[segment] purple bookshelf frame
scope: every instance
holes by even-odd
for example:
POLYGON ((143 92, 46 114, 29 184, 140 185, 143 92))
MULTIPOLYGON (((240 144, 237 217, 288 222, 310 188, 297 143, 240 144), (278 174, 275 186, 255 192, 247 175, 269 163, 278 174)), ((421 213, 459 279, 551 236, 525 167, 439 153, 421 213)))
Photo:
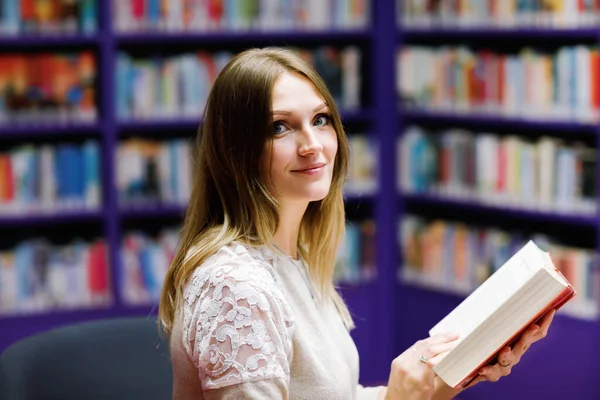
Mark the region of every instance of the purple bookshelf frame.
POLYGON ((557 120, 529 119, 514 117, 508 117, 496 115, 478 115, 474 113, 464 114, 423 110, 402 109, 399 116, 408 124, 413 123, 434 122, 448 126, 457 125, 485 127, 487 129, 491 127, 495 128, 531 130, 542 131, 549 131, 562 133, 585 134, 595 135, 597 125, 592 123, 583 123, 575 121, 557 120))
POLYGON ((117 122, 117 128, 120 133, 131 131, 142 132, 152 132, 152 133, 164 131, 166 136, 167 131, 177 130, 175 131, 189 131, 194 134, 195 134, 201 118, 172 118, 174 119, 142 120, 121 121, 117 122))
MULTIPOLYGON (((155 132, 176 130, 179 131, 189 131, 195 134, 200 121, 200 117, 195 118, 170 118, 160 119, 117 121, 117 128, 120 133, 131 131, 142 132, 155 132)), ((342 111, 342 123, 370 122, 372 118, 373 112, 369 110, 358 110, 354 111, 342 111)))
POLYGON ((8 125, 0 125, 0 139, 7 138, 25 138, 45 136, 52 137, 56 135, 62 136, 73 135, 99 135, 102 131, 100 124, 69 123, 61 124, 47 123, 49 124, 30 124, 8 125))
POLYGON ((398 34, 405 41, 409 41, 423 39, 434 39, 438 41, 457 39, 464 39, 471 40, 474 38, 479 38, 503 40, 526 39, 560 40, 571 39, 592 41, 596 39, 597 33, 597 29, 591 27, 555 29, 540 27, 532 27, 510 28, 482 26, 466 27, 444 27, 442 24, 429 29, 425 28, 409 28, 401 29, 398 34))
POLYGON ((5 215, 0 214, 0 227, 29 226, 53 224, 51 225, 70 224, 85 222, 100 222, 107 217, 102 210, 94 211, 78 210, 76 211, 62 211, 54 213, 33 213, 5 215))
POLYGON ((117 45, 122 46, 143 45, 160 43, 169 44, 207 44, 211 45, 225 43, 280 42, 297 42, 318 41, 323 42, 344 40, 342 41, 367 40, 371 38, 371 33, 367 30, 346 30, 332 31, 328 30, 320 31, 261 31, 253 30, 227 33, 223 32, 177 32, 173 33, 169 32, 135 33, 116 33, 114 37, 117 45))
POLYGON ((496 213, 503 216, 521 218, 532 221, 566 224, 578 227, 595 227, 597 223, 596 215, 584 215, 573 213, 562 213, 547 211, 538 211, 515 207, 496 206, 487 204, 474 199, 465 200, 426 194, 403 194, 401 196, 403 201, 408 204, 419 204, 475 212, 496 213))
POLYGON ((92 47, 98 45, 100 40, 98 35, 89 35, 66 34, 62 35, 53 35, 49 36, 35 35, 11 36, 0 36, 0 48, 13 48, 20 49, 24 47, 44 47, 81 46, 88 46, 92 47))
POLYGON ((119 214, 122 219, 140 218, 148 218, 177 217, 183 218, 186 210, 185 206, 171 205, 146 205, 144 206, 126 206, 120 207, 119 214))

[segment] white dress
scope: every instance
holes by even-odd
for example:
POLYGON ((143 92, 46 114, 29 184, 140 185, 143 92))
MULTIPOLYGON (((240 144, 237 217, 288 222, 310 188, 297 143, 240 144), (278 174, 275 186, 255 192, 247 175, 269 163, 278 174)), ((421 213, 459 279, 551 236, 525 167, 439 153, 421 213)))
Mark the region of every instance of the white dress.
POLYGON ((326 400, 377 399, 381 388, 364 388, 358 384, 358 354, 354 342, 332 303, 324 307, 317 307, 303 264, 297 264, 283 254, 275 253, 264 247, 258 248, 235 242, 222 248, 194 271, 184 291, 185 301, 175 321, 171 339, 171 348, 174 372, 174 399, 263 399, 326 400))

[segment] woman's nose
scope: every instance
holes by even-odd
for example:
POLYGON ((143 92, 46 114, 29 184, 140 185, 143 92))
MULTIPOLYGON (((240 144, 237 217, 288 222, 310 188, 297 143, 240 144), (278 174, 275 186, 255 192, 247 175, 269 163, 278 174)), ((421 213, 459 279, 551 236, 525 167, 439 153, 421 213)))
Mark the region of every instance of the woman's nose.
POLYGON ((302 155, 307 155, 321 152, 323 150, 323 146, 316 132, 311 125, 310 127, 303 128, 301 136, 301 143, 299 149, 299 153, 302 155))

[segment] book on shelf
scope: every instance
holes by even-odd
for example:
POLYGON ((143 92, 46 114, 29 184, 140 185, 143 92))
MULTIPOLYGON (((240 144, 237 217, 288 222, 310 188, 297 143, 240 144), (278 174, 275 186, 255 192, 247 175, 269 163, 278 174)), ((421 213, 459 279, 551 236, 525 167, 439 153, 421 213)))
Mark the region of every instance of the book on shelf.
POLYGON ((361 221, 347 221, 344 237, 337 252, 334 271, 334 281, 338 284, 355 284, 373 281, 377 275, 376 234, 376 224, 372 219, 361 221))
POLYGON ((517 52, 478 50, 463 46, 404 46, 397 51, 397 92, 404 106, 417 109, 465 114, 472 113, 515 117, 524 119, 571 120, 588 124, 597 122, 600 111, 600 91, 595 83, 599 80, 600 53, 597 46, 580 44, 574 46, 562 45, 551 51, 541 51, 525 47, 517 52))
POLYGON ((143 139, 130 139, 119 144, 116 160, 117 182, 116 188, 121 206, 139 207, 156 206, 185 206, 189 200, 192 186, 192 146, 188 140, 182 139, 175 139, 163 141, 158 141, 143 139))
POLYGON ((565 140, 543 136, 536 141, 510 134, 502 136, 485 132, 476 133, 462 129, 448 129, 436 133, 417 126, 408 126, 398 140, 398 154, 397 165, 400 191, 411 193, 422 193, 507 207, 589 215, 594 215, 596 211, 596 168, 597 162, 596 149, 578 142, 570 143, 565 140))
MULTIPOLYGON (((119 121, 142 120, 179 120, 183 118, 195 118, 200 119, 212 86, 217 76, 234 54, 230 51, 210 52, 203 49, 164 57, 142 58, 121 51, 117 53, 116 70, 115 110, 119 121)), ((347 111, 358 111, 361 106, 361 91, 362 81, 360 75, 362 59, 362 51, 356 46, 335 47, 331 46, 321 46, 315 49, 289 47, 314 68, 325 81, 340 109, 347 111)))
POLYGON ((570 283, 554 265, 549 253, 542 251, 532 240, 517 252, 499 269, 460 304, 429 331, 430 335, 457 330, 460 334, 459 343, 451 350, 432 369, 445 383, 454 388, 467 384, 477 377, 477 370, 493 361, 499 351, 504 347, 515 343, 527 327, 538 321, 551 310, 560 308, 575 295, 575 290, 570 283))
POLYGON ((553 28, 557 29, 593 26, 600 21, 600 4, 596 1, 563 0, 545 1, 497 0, 482 1, 478 0, 464 0, 460 1, 448 0, 433 1, 413 0, 397 0, 397 23, 408 27, 423 28, 462 28, 477 27, 502 29, 523 27, 538 28, 553 28))
POLYGON ((79 33, 88 34, 96 33, 98 22, 98 9, 96 0, 73 0, 49 1, 15 0, 0 1, 0 36, 33 35, 62 35, 79 33))
POLYGON ((353 134, 348 137, 351 150, 351 159, 348 168, 348 174, 344 189, 346 195, 351 196, 372 195, 377 193, 378 187, 377 177, 378 173, 377 169, 377 165, 379 150, 378 142, 371 136, 364 134, 353 134))
POLYGON ((97 58, 93 51, 86 50, 78 52, 58 52, 38 51, 34 53, 22 52, 0 54, 0 125, 10 126, 24 124, 28 125, 78 123, 91 123, 97 121, 98 111, 96 102, 97 92, 97 58))
POLYGON ((30 239, 9 250, 0 250, 0 316, 9 315, 39 313, 62 310, 106 308, 112 304, 112 299, 107 244, 103 239, 97 239, 90 242, 78 239, 67 245, 57 245, 50 243, 45 239, 30 239))
POLYGON ((114 25, 117 32, 141 32, 150 31, 173 32, 234 32, 287 30, 302 31, 321 31, 332 27, 339 30, 348 29, 365 28, 369 21, 369 2, 365 0, 319 0, 315 1, 295 0, 245 0, 240 2, 224 0, 198 1, 172 0, 161 4, 159 0, 112 0, 114 25))
POLYGON ((20 213, 53 213, 66 210, 98 210, 101 205, 102 190, 101 185, 100 148, 97 140, 87 140, 82 143, 60 143, 56 145, 43 144, 39 146, 29 144, 18 146, 6 152, 0 151, 0 215, 20 213))
POLYGON ((126 233, 121 245, 119 276, 121 297, 127 305, 142 305, 157 304, 159 300, 164 278, 176 251, 179 235, 176 228, 169 228, 162 231, 154 238, 147 233, 136 231, 126 233))

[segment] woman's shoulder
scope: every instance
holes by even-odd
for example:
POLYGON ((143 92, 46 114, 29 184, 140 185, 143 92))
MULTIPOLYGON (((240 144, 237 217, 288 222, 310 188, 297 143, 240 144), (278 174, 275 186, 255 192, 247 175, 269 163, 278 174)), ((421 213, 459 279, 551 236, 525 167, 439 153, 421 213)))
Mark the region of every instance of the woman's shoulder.
POLYGON ((216 389, 235 384, 272 378, 289 378, 288 358, 292 350, 292 338, 295 324, 293 312, 269 268, 269 261, 260 248, 234 242, 222 247, 195 269, 184 291, 182 331, 183 347, 198 371, 203 389, 216 389))
POLYGON ((269 291, 276 287, 276 278, 270 261, 272 257, 270 252, 258 247, 235 241, 223 246, 215 253, 208 258, 194 270, 184 290, 184 297, 188 303, 193 303, 202 292, 212 288, 227 288, 231 291, 240 290, 248 286, 260 291, 269 291))

